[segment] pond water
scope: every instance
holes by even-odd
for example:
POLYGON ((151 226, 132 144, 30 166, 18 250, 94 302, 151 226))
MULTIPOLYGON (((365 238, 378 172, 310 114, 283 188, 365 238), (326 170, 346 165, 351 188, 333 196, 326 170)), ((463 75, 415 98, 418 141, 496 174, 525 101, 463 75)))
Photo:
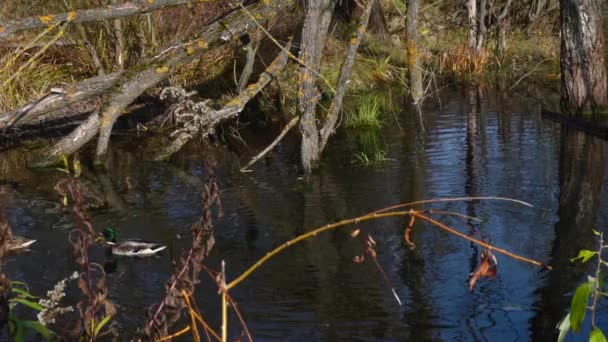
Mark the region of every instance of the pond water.
MULTIPOLYGON (((555 325, 567 311, 573 290, 584 280, 590 267, 569 263, 579 250, 596 248, 592 228, 608 233, 608 149, 607 142, 543 119, 534 101, 487 92, 443 91, 441 105, 431 100, 423 112, 423 132, 416 114, 400 113, 383 115, 383 128, 377 131, 343 130, 331 140, 320 168, 307 182, 301 179, 295 166, 299 152, 295 133, 278 146, 271 156, 253 166, 250 173, 240 173, 237 167, 273 139, 279 128, 268 134, 269 128, 245 130, 242 137, 249 144, 220 153, 214 148, 224 216, 215 222, 216 244, 206 264, 216 270, 224 259, 229 281, 274 247, 306 231, 341 219, 353 217, 394 204, 421 199, 469 196, 502 196, 525 200, 535 208, 497 201, 450 202, 428 206, 478 217, 482 222, 435 216, 446 224, 508 250, 553 265, 552 272, 499 255, 497 279, 481 279, 470 293, 467 281, 479 262, 481 248, 429 225, 417 223, 411 235, 418 248, 410 250, 403 244, 404 219, 385 219, 358 225, 364 238, 369 232, 377 243, 378 261, 403 304, 399 306, 384 278, 371 259, 359 265, 352 258, 363 253, 363 242, 350 236, 353 227, 329 232, 290 248, 267 263, 231 292, 256 341, 522 340, 550 340, 556 337, 555 325), (361 165, 360 152, 381 156, 383 162, 361 165)), ((157 257, 142 259, 119 259, 116 269, 108 274, 109 296, 119 309, 115 322, 126 336, 132 338, 147 319, 148 308, 161 300, 171 270, 170 258, 190 246, 190 226, 200 215, 200 187, 209 173, 195 145, 184 150, 170 163, 150 163, 142 161, 132 141, 114 144, 107 173, 85 167, 80 181, 91 187, 90 199, 107 205, 88 210, 95 229, 115 226, 119 238, 142 238, 170 245, 171 249, 157 257)), ((67 237, 76 224, 72 212, 61 208, 61 199, 53 190, 53 184, 67 175, 59 171, 26 170, 18 163, 27 157, 7 150, 0 158, 0 176, 9 199, 5 213, 15 233, 38 239, 30 253, 6 258, 4 270, 10 279, 28 282, 33 293, 42 294, 77 269, 67 237)), ((216 287, 205 273, 195 295, 205 317, 219 331, 220 305, 216 287)), ((236 317, 231 315, 230 336, 236 338, 242 333, 236 317)), ((600 306, 599 325, 608 327, 606 306, 600 306)), ((79 290, 71 290, 66 301, 78 299, 79 290)), ((92 258, 101 263, 104 253, 94 251, 92 258)))

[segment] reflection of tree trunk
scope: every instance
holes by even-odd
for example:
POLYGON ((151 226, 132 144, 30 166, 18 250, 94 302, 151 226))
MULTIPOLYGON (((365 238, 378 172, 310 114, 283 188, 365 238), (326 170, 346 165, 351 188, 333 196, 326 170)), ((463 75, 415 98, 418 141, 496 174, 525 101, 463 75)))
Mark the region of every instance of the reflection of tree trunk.
POLYGON ((555 326, 568 309, 571 298, 570 294, 583 279, 583 275, 579 267, 571 263, 569 259, 577 255, 580 249, 593 249, 595 244, 593 231, 604 177, 604 168, 607 160, 605 142, 562 125, 561 135, 560 170, 559 220, 555 226, 555 237, 551 254, 552 258, 550 263, 554 268, 548 275, 546 286, 540 290, 540 311, 532 322, 533 340, 547 340, 556 337, 555 326))
POLYGON ((603 32, 600 1, 592 0, 560 0, 561 38, 561 87, 562 105, 568 109, 576 111, 585 110, 591 110, 601 107, 608 107, 608 86, 604 58, 604 36, 603 32))

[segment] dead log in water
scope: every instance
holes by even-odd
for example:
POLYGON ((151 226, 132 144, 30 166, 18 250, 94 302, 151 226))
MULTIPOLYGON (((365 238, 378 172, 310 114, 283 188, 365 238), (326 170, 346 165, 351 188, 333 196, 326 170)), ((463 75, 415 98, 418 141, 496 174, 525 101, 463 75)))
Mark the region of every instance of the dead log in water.
MULTIPOLYGON (((55 97, 52 102, 55 108, 63 108, 73 101, 79 101, 88 98, 99 97, 100 104, 90 117, 48 151, 33 161, 32 166, 47 166, 56 163, 62 156, 76 151, 98 134, 97 156, 99 160, 105 155, 113 125, 118 117, 123 113, 130 104, 147 90, 153 87, 187 63, 197 60, 209 52, 229 44, 239 44, 241 36, 254 30, 257 26, 256 20, 264 19, 264 24, 271 28, 288 15, 296 2, 295 0, 272 0, 261 1, 247 7, 246 11, 236 10, 207 26, 203 31, 184 41, 171 46, 153 58, 140 65, 104 80, 93 90, 84 94, 78 91, 82 87, 74 86, 75 91, 55 97)), ((2 120, 5 125, 14 122, 27 122, 43 115, 52 116, 53 112, 48 112, 45 106, 37 106, 35 101, 31 107, 11 112, 10 117, 2 120)))
POLYGON ((600 120, 591 120, 578 116, 572 116, 546 110, 542 110, 541 114, 544 119, 548 119, 583 132, 600 138, 608 141, 608 119, 600 120))

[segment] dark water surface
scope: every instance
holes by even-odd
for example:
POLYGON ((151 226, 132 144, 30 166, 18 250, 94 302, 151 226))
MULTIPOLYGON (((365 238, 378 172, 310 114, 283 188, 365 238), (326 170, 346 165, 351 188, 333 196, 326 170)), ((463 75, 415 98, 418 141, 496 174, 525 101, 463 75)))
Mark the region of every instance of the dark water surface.
MULTIPOLYGON (((271 158, 258 163, 250 173, 238 173, 239 155, 228 151, 218 157, 218 176, 224 215, 216 224, 216 244, 206 264, 217 270, 222 259, 226 261, 229 281, 278 244, 313 228, 401 202, 430 198, 472 196, 506 196, 531 202, 534 208, 496 201, 440 204, 432 207, 482 218, 482 223, 442 218, 443 222, 503 248, 553 265, 551 272, 500 255, 496 280, 481 279, 472 293, 468 289, 469 275, 478 264, 481 249, 429 225, 417 223, 412 236, 418 248, 410 252, 402 243, 404 219, 387 219, 359 225, 364 234, 370 233, 377 242, 378 260, 403 303, 400 307, 373 262, 353 263, 353 257, 363 253, 362 242, 349 236, 352 227, 327 233, 291 248, 270 261, 232 291, 255 339, 262 341, 330 341, 457 340, 519 341, 555 339, 555 324, 567 311, 572 293, 591 268, 568 262, 579 250, 596 248, 592 227, 608 233, 608 147, 606 142, 542 119, 534 102, 522 99, 453 91, 444 93, 442 106, 431 104, 424 110, 424 137, 415 116, 405 113, 384 116, 384 128, 371 138, 388 160, 380 165, 363 166, 353 162, 353 155, 371 140, 362 133, 346 129, 331 141, 320 169, 308 183, 299 178, 295 164, 298 153, 295 135, 277 147, 271 158)), ((116 322, 129 337, 145 322, 149 306, 161 300, 170 271, 170 258, 190 245, 189 228, 200 216, 200 186, 208 174, 195 147, 180 153, 171 164, 141 162, 131 144, 115 144, 108 172, 86 170, 80 179, 90 185, 92 197, 109 205, 88 211, 96 228, 117 227, 119 239, 137 237, 173 245, 173 251, 148 259, 120 259, 116 270, 108 275, 110 298, 120 310, 116 322)), ((34 171, 18 168, 22 157, 6 151, 0 157, 0 178, 11 187, 7 216, 16 234, 39 239, 30 253, 6 259, 5 271, 11 279, 26 281, 34 293, 43 294, 54 284, 77 269, 66 237, 74 225, 74 216, 60 207, 60 198, 52 190, 54 183, 66 175, 59 171, 34 171)), ((204 315, 219 330, 219 299, 215 286, 205 274, 195 296, 204 315)), ((251 150, 239 160, 243 163, 273 137, 269 135, 260 141, 251 140, 252 132, 242 133, 251 150)), ((606 306, 600 306, 599 326, 608 327, 606 306)), ((241 333, 235 316, 231 316, 231 337, 241 333)), ((101 262, 104 255, 97 250, 92 257, 101 262)), ((77 289, 67 299, 79 298, 77 289)))

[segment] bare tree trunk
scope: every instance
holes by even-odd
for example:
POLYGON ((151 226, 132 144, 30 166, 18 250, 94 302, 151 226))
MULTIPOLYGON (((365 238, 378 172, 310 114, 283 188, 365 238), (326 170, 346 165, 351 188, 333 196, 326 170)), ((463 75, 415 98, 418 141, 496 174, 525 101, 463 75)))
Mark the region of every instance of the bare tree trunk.
POLYGON ((498 55, 502 55, 506 49, 507 39, 507 35, 510 24, 509 10, 512 0, 508 0, 502 9, 500 14, 497 17, 497 28, 498 32, 497 37, 498 40, 497 45, 497 49, 498 55))
POLYGON ((468 37, 468 42, 467 44, 469 51, 475 51, 477 44, 478 29, 477 14, 477 0, 468 0, 467 2, 468 24, 469 28, 468 37))
POLYGON ((301 67, 300 72, 298 99, 299 99, 299 111, 301 112, 300 129, 302 137, 301 148, 301 162, 305 173, 310 173, 315 164, 319 158, 319 136, 316 124, 316 107, 319 96, 316 81, 326 37, 334 8, 336 4, 336 0, 308 0, 305 19, 302 34, 300 53, 300 59, 305 65, 301 67))
MULTIPOLYGON (((118 70, 122 70, 124 67, 124 58, 125 60, 124 54, 125 50, 124 49, 124 39, 123 34, 122 23, 120 18, 113 19, 114 36, 116 40, 115 45, 115 56, 117 68, 118 70)), ((117 0, 111 0, 112 5, 116 5, 117 0)))
POLYGON ((410 0, 408 4, 407 13, 407 44, 408 66, 410 86, 410 90, 414 105, 419 105, 423 96, 422 75, 422 70, 419 55, 419 43, 418 26, 419 8, 420 0, 410 0))
POLYGON ((320 132, 319 156, 322 153, 331 134, 333 134, 339 115, 342 105, 343 98, 346 92, 346 88, 351 75, 352 68, 354 64, 358 48, 364 36, 372 12, 378 1, 374 0, 368 0, 368 3, 360 19, 356 35, 351 41, 342 66, 340 75, 336 89, 336 92, 324 124, 320 132))
POLYGON ((478 27, 477 34, 477 39, 475 49, 476 52, 480 52, 482 50, 485 37, 487 30, 485 23, 486 16, 487 10, 487 0, 480 0, 479 7, 477 22, 478 27))
POLYGON ((604 53, 604 36, 602 28, 601 0, 560 0, 561 42, 561 93, 562 105, 566 110, 579 112, 599 109, 608 107, 608 89, 604 53))

